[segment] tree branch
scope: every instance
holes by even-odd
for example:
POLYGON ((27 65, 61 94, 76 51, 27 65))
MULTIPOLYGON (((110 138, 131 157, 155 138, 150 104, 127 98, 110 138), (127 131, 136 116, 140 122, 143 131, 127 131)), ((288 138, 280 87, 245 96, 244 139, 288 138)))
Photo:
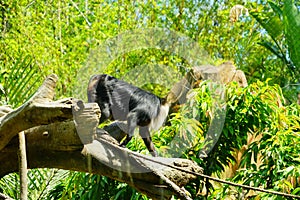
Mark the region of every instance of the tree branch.
POLYGON ((20 183, 20 199, 23 200, 27 200, 28 191, 27 176, 27 165, 26 146, 25 135, 24 131, 23 131, 18 134, 19 138, 19 165, 20 183))
POLYGON ((51 102, 54 96, 54 89, 56 85, 57 77, 56 75, 50 75, 32 98, 24 104, 18 108, 12 111, 0 118, 0 150, 4 148, 11 139, 20 132, 28 129, 35 126, 53 123, 69 119, 71 119, 73 115, 72 116, 71 104, 62 104, 59 106, 56 104, 61 102, 51 102))
MULTIPOLYGON (((154 158, 143 155, 118 146, 118 142, 115 140, 104 130, 96 128, 100 115, 99 107, 95 104, 85 104, 81 101, 70 98, 54 102, 52 100, 54 93, 54 89, 57 78, 55 75, 50 75, 35 95, 21 107, 8 113, 0 118, 0 177, 12 172, 18 171, 18 132, 25 131, 28 163, 28 168, 56 168, 86 172, 103 175, 128 184, 143 193, 154 199, 169 199, 172 195, 176 195, 182 199, 191 199, 183 187, 191 180, 197 178, 193 175, 187 174, 177 169, 174 169, 169 166, 180 166, 186 170, 201 172, 203 171, 197 164, 192 161, 184 159, 168 158, 154 158), (92 164, 89 170, 88 155, 92 156, 92 164)), ((118 126, 113 125, 107 129, 115 133, 115 137, 119 133, 118 126)))

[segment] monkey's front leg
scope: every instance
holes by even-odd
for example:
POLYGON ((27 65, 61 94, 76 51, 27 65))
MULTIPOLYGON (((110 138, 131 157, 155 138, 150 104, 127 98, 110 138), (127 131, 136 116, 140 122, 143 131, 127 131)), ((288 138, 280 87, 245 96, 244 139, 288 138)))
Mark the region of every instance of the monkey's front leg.
POLYGON ((143 127, 140 127, 139 129, 139 133, 143 140, 147 148, 153 157, 157 157, 158 155, 158 154, 152 141, 150 134, 149 127, 147 126, 143 127))

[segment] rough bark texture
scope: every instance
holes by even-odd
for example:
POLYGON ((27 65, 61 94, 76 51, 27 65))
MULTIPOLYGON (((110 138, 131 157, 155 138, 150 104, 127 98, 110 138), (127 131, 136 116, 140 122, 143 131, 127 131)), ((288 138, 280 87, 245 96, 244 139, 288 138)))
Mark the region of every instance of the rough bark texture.
POLYGON ((200 76, 202 81, 203 80, 212 80, 212 81, 220 83, 225 84, 225 85, 231 82, 237 82, 240 87, 245 87, 248 85, 246 77, 243 71, 237 69, 237 68, 231 61, 227 61, 216 67, 217 66, 210 65, 206 65, 198 66, 193 68, 193 71, 197 80, 200 80, 200 76))
POLYGON ((237 68, 232 62, 228 61, 229 62, 225 62, 218 66, 208 65, 195 66, 177 83, 175 83, 167 95, 166 98, 168 102, 172 103, 171 111, 175 110, 176 111, 177 109, 175 105, 180 105, 185 103, 188 98, 190 89, 198 87, 199 83, 204 80, 210 80, 217 83, 226 85, 231 82, 237 82, 240 87, 245 87, 248 85, 246 77, 243 71, 237 69, 237 68))
MULTIPOLYGON (((57 79, 57 75, 50 75, 34 96, 20 108, 13 110, 6 107, 0 107, 0 141, 0 178, 11 172, 18 172, 18 133, 25 130, 28 165, 28 168, 56 168, 94 173, 107 176, 113 179, 127 183, 133 187, 154 199, 169 199, 173 194, 182 199, 190 199, 184 187, 189 181, 196 178, 195 176, 170 167, 175 166, 187 170, 197 172, 202 172, 202 169, 195 163, 189 160, 184 159, 166 158, 154 158, 136 153, 124 148, 119 147, 117 142, 104 130, 96 128, 100 114, 99 107, 95 104, 85 104, 81 101, 70 98, 53 102, 54 90, 57 79), (92 163, 87 162, 90 155, 92 158, 92 163)), ((118 126, 113 125, 105 129, 118 136, 118 126)))

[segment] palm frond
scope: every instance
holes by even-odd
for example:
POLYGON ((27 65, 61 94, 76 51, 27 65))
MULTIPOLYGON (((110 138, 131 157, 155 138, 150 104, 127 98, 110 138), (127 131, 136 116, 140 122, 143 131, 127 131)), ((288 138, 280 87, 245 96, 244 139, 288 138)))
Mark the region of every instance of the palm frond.
POLYGON ((5 66, 5 71, 1 73, 0 78, 0 83, 2 86, 1 93, 2 93, 1 97, 1 101, 5 102, 5 104, 9 104, 15 107, 20 105, 23 103, 33 95, 41 79, 40 78, 39 68, 33 63, 33 59, 29 56, 23 56, 21 55, 12 66, 5 66), (7 73, 9 74, 6 77, 5 74, 7 73))

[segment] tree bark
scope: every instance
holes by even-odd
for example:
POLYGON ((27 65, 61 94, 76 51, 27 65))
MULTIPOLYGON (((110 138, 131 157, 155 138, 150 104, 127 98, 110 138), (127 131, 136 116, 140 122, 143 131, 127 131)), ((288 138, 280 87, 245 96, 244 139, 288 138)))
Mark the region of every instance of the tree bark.
MULTIPOLYGON (((28 168, 56 168, 86 172, 103 175, 128 184, 143 193, 154 199, 170 199, 173 194, 182 199, 191 199, 184 187, 189 181, 197 177, 177 169, 178 167, 187 170, 201 173, 202 169, 197 164, 190 160, 173 158, 155 158, 143 155, 118 146, 118 141, 113 138, 104 130, 96 128, 100 115, 100 110, 97 104, 86 104, 79 100, 70 98, 53 102, 54 90, 57 79, 57 75, 50 75, 34 96, 30 100, 20 107, 14 110, 0 107, 0 112, 5 114, 0 119, 0 178, 11 172, 18 172, 18 132, 25 131, 28 164, 28 168), (92 157, 91 161, 88 161, 88 156, 92 157), (171 167, 176 165, 176 169, 171 167)), ((116 138, 120 132, 118 126, 112 125, 107 130, 115 134, 116 138)))
POLYGON ((19 165, 20 183, 20 199, 23 200, 27 200, 28 189, 27 178, 27 165, 26 146, 25 135, 24 131, 22 131, 18 134, 19 138, 19 165))

